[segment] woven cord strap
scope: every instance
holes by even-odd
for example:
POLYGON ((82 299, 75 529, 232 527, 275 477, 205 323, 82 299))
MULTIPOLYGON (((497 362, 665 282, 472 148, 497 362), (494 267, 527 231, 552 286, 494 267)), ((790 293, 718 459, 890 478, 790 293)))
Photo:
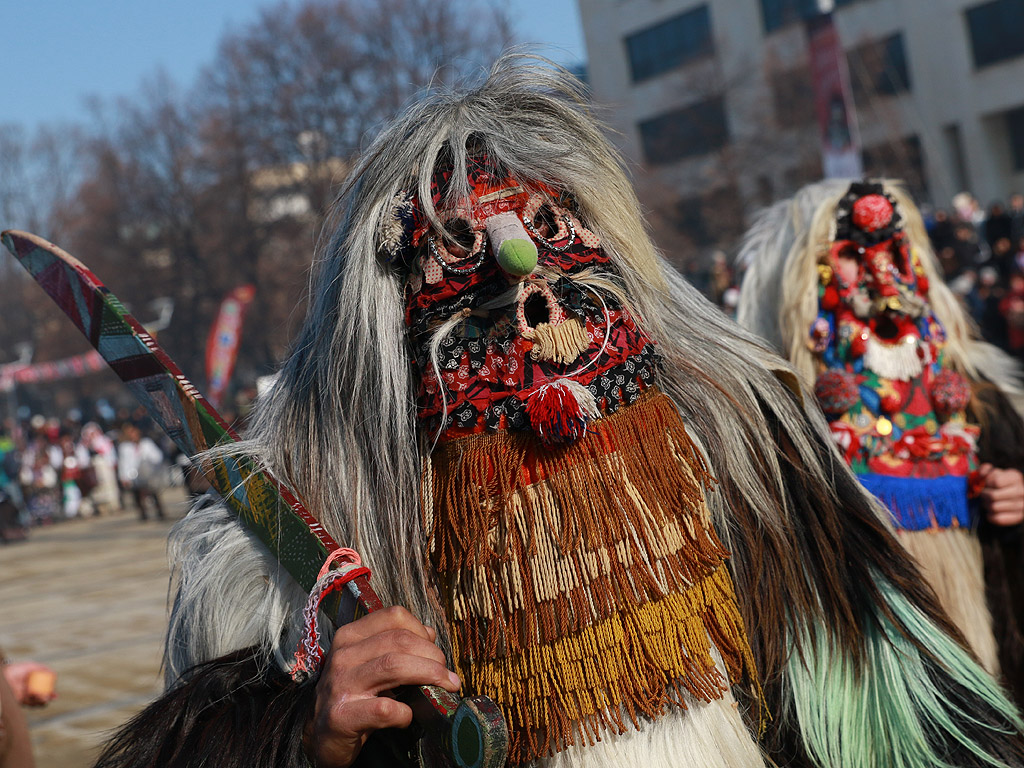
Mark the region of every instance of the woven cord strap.
POLYGON ((360 557, 354 550, 346 548, 338 548, 330 554, 321 569, 318 578, 303 610, 304 626, 303 635, 295 654, 295 662, 291 671, 291 676, 294 681, 301 682, 315 675, 322 664, 325 653, 319 641, 319 617, 321 604, 328 595, 341 590, 352 580, 363 575, 370 577, 371 573, 369 568, 361 565, 360 557), (340 566, 336 568, 332 566, 340 562, 340 566))

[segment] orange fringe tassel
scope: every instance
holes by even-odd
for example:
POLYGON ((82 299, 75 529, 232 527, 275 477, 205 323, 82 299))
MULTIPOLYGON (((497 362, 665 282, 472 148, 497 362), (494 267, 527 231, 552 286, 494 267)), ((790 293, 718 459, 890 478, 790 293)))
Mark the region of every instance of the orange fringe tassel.
POLYGON ((637 712, 653 717, 671 702, 683 707, 683 691, 705 701, 720 697, 728 685, 713 664, 708 638, 723 655, 733 680, 755 672, 730 578, 723 564, 728 555, 713 530, 703 495, 713 481, 670 399, 654 390, 635 404, 593 423, 590 434, 569 446, 546 446, 529 433, 480 434, 445 442, 434 452, 429 473, 432 507, 428 515, 429 551, 447 608, 458 667, 469 689, 488 694, 501 704, 512 734, 512 763, 534 759, 583 740, 591 744, 605 728, 623 731, 623 711, 636 724, 637 712))

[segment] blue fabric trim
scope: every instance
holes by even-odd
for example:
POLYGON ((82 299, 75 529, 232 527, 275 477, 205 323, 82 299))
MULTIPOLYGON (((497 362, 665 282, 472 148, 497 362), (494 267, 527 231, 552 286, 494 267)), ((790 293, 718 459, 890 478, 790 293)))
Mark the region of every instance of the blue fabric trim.
POLYGON ((882 501, 892 514, 895 525, 904 530, 917 531, 935 527, 946 528, 955 526, 970 528, 971 518, 966 477, 946 476, 935 478, 909 478, 870 474, 857 476, 866 489, 882 501))

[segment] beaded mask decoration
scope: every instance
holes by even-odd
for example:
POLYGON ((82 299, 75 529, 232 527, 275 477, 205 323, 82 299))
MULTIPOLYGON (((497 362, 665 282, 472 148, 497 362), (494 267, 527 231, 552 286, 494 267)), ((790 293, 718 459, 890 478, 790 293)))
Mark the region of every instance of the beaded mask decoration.
POLYGON ((945 331, 931 310, 928 300, 929 283, 917 253, 907 237, 896 200, 879 183, 855 182, 837 204, 832 239, 819 255, 818 315, 809 330, 808 344, 819 360, 822 369, 814 388, 839 446, 864 485, 890 506, 898 526, 910 530, 968 524, 968 477, 976 467, 977 428, 966 422, 965 410, 972 394, 965 378, 944 364, 945 331))
POLYGON ((484 154, 471 157, 467 173, 472 199, 453 203, 447 199, 452 170, 444 167, 435 172, 431 186, 432 202, 444 224, 444 232, 434 231, 411 198, 407 241, 412 252, 406 295, 407 319, 420 386, 418 414, 435 433, 464 434, 489 430, 530 428, 547 443, 571 442, 585 435, 589 421, 635 401, 651 383, 657 356, 653 344, 614 297, 587 286, 588 277, 609 271, 609 258, 601 248, 599 238, 579 221, 571 197, 537 183, 527 188, 497 169, 484 154))
POLYGON ((455 662, 466 690, 485 693, 500 704, 510 729, 510 763, 517 764, 600 739, 602 731, 620 732, 689 702, 722 700, 732 681, 757 679, 722 546, 712 526, 704 497, 713 482, 674 405, 653 383, 658 361, 654 344, 609 286, 617 280, 615 266, 565 190, 512 178, 483 152, 470 153, 465 170, 469 199, 451 200, 453 164, 441 162, 432 174, 431 199, 443 229, 429 222, 415 196, 398 195, 394 217, 380 237, 384 248, 406 271, 406 317, 418 390, 418 413, 423 434, 435 442, 424 469, 423 494, 427 551, 447 615, 455 662))

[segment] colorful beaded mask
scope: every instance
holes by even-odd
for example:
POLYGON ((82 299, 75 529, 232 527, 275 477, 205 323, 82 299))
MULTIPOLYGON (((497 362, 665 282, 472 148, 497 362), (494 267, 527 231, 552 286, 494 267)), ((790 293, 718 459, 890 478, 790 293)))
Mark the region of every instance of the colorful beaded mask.
POLYGON ((808 344, 823 365, 815 389, 842 452, 866 486, 890 505, 902 527, 914 529, 968 523, 966 479, 975 466, 976 428, 966 423, 964 412, 971 398, 968 383, 944 363, 945 332, 929 305, 927 276, 905 231, 897 201, 878 183, 853 183, 837 205, 833 238, 817 260, 819 312, 809 331, 808 344))
POLYGON ((593 287, 587 280, 599 273, 605 279, 614 271, 598 237, 581 223, 570 195, 539 183, 524 183, 510 177, 481 153, 466 161, 470 198, 451 203, 449 191, 453 168, 443 165, 436 169, 431 184, 432 203, 445 228, 442 233, 431 226, 414 197, 402 203, 404 253, 409 270, 406 291, 406 315, 419 382, 418 413, 432 431, 456 435, 488 430, 532 428, 544 442, 570 442, 586 433, 589 421, 636 400, 651 381, 655 362, 653 344, 614 297, 593 287))

